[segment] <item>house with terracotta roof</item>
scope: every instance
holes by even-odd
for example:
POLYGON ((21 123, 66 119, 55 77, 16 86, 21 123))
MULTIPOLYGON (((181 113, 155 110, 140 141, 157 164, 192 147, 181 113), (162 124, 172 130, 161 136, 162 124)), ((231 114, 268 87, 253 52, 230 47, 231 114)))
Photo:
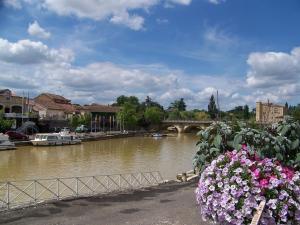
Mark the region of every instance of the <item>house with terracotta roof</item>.
POLYGON ((34 99, 35 103, 34 109, 39 112, 39 115, 40 119, 49 120, 66 120, 71 118, 76 112, 76 111, 75 107, 71 104, 71 100, 67 99, 62 96, 49 93, 43 93, 39 95, 34 99))

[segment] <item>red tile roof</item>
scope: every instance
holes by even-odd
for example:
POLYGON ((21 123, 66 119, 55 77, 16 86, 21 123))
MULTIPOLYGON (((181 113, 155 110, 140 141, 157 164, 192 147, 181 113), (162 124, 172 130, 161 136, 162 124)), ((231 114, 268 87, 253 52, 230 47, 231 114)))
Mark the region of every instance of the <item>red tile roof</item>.
POLYGON ((71 113, 75 112, 75 109, 71 103, 71 101, 67 99, 62 96, 57 95, 48 93, 43 93, 41 94, 35 98, 35 102, 44 107, 48 109, 56 110, 60 110, 65 112, 66 113, 71 113))
POLYGON ((104 112, 113 113, 117 113, 120 109, 121 108, 107 105, 103 105, 92 103, 94 104, 88 105, 84 105, 82 108, 83 110, 91 112, 104 112))

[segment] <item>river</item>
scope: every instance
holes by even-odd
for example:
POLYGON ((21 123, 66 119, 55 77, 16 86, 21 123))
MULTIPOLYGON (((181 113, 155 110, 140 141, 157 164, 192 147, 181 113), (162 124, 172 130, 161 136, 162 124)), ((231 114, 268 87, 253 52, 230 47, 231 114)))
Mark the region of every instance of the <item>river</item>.
POLYGON ((100 175, 115 174, 145 171, 160 171, 164 179, 174 179, 178 173, 192 169, 192 160, 197 148, 195 145, 198 137, 194 134, 178 134, 177 136, 160 138, 156 139, 151 137, 134 137, 96 141, 90 142, 85 142, 80 145, 64 146, 38 147, 28 146, 20 147, 16 150, 10 151, 0 151, 0 181, 45 178, 82 176, 91 175, 100 175))

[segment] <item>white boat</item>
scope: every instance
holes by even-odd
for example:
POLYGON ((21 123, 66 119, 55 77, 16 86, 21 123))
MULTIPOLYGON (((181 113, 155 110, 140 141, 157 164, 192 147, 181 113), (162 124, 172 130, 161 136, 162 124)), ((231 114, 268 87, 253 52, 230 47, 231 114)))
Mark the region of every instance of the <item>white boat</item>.
POLYGON ((16 148, 14 143, 13 143, 9 140, 9 136, 4 134, 0 133, 0 150, 5 150, 14 149, 16 148))
POLYGON ((63 145, 80 144, 81 142, 81 140, 75 135, 65 132, 60 132, 62 133, 53 133, 37 134, 34 140, 31 141, 32 144, 36 146, 52 146, 63 145))
POLYGON ((154 133, 150 136, 155 137, 157 138, 158 137, 163 137, 165 135, 158 133, 154 133))
POLYGON ((68 134, 64 133, 60 133, 61 138, 64 145, 66 145, 71 144, 69 145, 76 144, 80 144, 81 142, 81 140, 75 135, 70 134, 70 133, 68 134))
POLYGON ((36 134, 35 139, 30 141, 32 142, 31 143, 36 146, 44 146, 59 145, 63 145, 63 142, 60 134, 58 133, 46 133, 44 134, 36 134))

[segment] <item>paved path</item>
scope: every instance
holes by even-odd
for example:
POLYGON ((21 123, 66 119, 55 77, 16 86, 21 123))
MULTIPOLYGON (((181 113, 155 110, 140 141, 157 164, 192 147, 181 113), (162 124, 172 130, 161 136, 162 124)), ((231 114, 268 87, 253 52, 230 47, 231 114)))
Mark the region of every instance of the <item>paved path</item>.
POLYGON ((83 198, 74 200, 60 201, 28 208, 9 212, 4 212, 0 213, 0 224, 29 225, 208 225, 202 221, 196 205, 194 191, 197 183, 171 183, 136 191, 105 195, 89 198, 83 198))

